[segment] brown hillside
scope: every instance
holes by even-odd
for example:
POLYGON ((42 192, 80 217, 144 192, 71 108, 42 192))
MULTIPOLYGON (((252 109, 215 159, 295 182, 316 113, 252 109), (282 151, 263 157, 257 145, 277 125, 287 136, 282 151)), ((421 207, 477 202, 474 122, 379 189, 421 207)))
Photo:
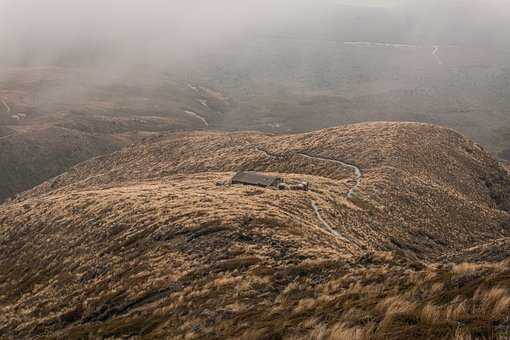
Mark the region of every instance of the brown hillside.
POLYGON ((48 127, 10 135, 6 137, 0 138, 0 201, 5 199, 17 193, 28 189, 58 174, 73 165, 100 154, 110 153, 125 145, 125 141, 111 136, 87 134, 72 130, 54 127, 48 127))
POLYGON ((365 246, 403 247, 411 250, 429 253, 444 250, 445 246, 457 248, 476 240, 490 239, 495 235, 507 232, 508 216, 506 212, 509 202, 509 178, 499 164, 475 144, 450 130, 423 124, 403 123, 370 123, 323 130, 315 133, 280 136, 262 135, 255 133, 210 133, 174 134, 164 140, 127 149, 83 163, 62 176, 35 189, 29 196, 51 191, 55 194, 66 194, 70 191, 115 186, 119 183, 156 180, 177 174, 247 170, 310 175, 329 180, 329 186, 317 185, 311 180, 312 191, 317 193, 316 200, 323 200, 322 208, 327 209, 334 224, 346 226, 346 233, 353 233, 352 237, 374 238, 365 246), (363 180, 353 200, 360 210, 352 209, 343 197, 354 183, 353 170, 324 160, 310 160, 298 154, 304 153, 348 162, 359 166, 363 173, 363 180))
POLYGON ((0 251, 11 256, 0 259, 0 332, 10 337, 56 336, 61 338, 140 336, 148 338, 328 338, 336 339, 400 338, 466 338, 471 335, 489 338, 504 337, 510 305, 509 265, 500 257, 464 256, 475 263, 464 263, 456 256, 469 248, 483 256, 483 246, 499 238, 503 250, 510 233, 508 206, 510 179, 504 169, 481 148, 451 130, 428 125, 408 123, 373 123, 340 127, 306 134, 279 136, 254 133, 186 133, 174 134, 90 160, 12 201, 0 206, 0 251), (309 192, 231 185, 217 186, 217 182, 227 181, 236 170, 255 170, 282 176, 287 182, 308 181, 311 188, 309 192), (356 174, 350 166, 360 167, 362 180, 350 198, 347 193, 356 185, 356 174), (329 224, 330 230, 321 222, 319 216, 329 224))

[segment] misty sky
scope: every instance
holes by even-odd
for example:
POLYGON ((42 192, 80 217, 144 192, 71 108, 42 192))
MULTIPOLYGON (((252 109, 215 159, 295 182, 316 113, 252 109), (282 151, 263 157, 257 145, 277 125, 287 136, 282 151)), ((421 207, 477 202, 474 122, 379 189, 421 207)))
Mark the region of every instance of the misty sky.
POLYGON ((134 58, 160 54, 166 57, 178 56, 226 42, 247 39, 256 34, 287 34, 315 36, 345 40, 360 38, 371 40, 385 39, 394 42, 406 42, 430 44, 474 44, 498 47, 509 45, 510 6, 506 0, 451 0, 447 1, 383 0, 242 0, 177 0, 19 0, 0 0, 0 59, 12 62, 22 61, 49 63, 63 53, 92 54, 103 50, 134 58), (389 32, 384 36, 376 35, 381 32, 389 32))

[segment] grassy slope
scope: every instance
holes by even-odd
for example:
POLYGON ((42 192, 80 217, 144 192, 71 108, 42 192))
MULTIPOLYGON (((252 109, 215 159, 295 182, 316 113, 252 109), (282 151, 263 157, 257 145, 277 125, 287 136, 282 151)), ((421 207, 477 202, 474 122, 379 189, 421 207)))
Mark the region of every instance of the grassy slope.
POLYGON ((366 338, 383 336, 396 339, 464 336, 468 334, 487 338, 506 334, 510 301, 508 264, 473 248, 467 257, 476 264, 447 264, 462 261, 461 250, 498 238, 509 237, 508 176, 483 150, 450 130, 419 124, 374 123, 342 127, 303 135, 276 136, 247 133, 226 134, 214 133, 176 134, 88 161, 0 208, 0 250, 14 255, 0 260, 0 331, 13 336, 53 335, 62 337, 140 335, 148 337, 237 338, 285 337, 366 338), (306 179, 313 189, 308 193, 237 186, 216 186, 215 182, 225 180, 238 168, 281 173, 288 181, 306 179), (353 182, 353 172, 325 162, 312 162, 295 155, 298 150, 357 163, 366 175, 355 200, 344 198, 353 182), (310 205, 310 199, 317 201, 324 216, 347 241, 322 230, 310 205), (255 145, 283 156, 278 161, 254 149, 255 145), (451 253, 449 260, 439 256, 451 253))
POLYGON ((0 179, 0 201, 19 192, 26 190, 60 173, 71 166, 100 154, 110 153, 122 147, 126 142, 113 136, 99 135, 93 135, 56 127, 49 127, 16 134, 0 139, 0 162, 1 166, 0 179))

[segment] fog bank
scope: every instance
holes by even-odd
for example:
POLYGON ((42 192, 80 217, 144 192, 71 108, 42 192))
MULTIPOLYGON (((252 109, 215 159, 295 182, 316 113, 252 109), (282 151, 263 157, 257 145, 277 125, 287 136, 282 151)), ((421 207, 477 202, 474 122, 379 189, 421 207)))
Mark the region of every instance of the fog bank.
POLYGON ((190 59, 194 54, 226 44, 250 40, 254 37, 268 35, 283 35, 301 38, 319 38, 343 41, 356 40, 382 41, 423 44, 482 45, 490 47, 508 47, 510 5, 503 1, 494 0, 476 1, 424 1, 386 0, 344 1, 324 0, 320 1, 260 0, 220 0, 216 1, 200 0, 184 1, 140 0, 48 0, 44 1, 28 0, 0 0, 1 21, 0 26, 0 60, 4 62, 41 64, 75 61, 103 61, 147 63, 190 59))

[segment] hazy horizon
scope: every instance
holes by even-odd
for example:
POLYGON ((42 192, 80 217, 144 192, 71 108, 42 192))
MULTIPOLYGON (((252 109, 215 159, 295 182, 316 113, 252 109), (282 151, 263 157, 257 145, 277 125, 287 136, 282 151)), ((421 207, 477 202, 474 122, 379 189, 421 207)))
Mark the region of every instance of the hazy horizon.
POLYGON ((95 61, 108 62, 110 57, 114 62, 160 63, 165 59, 185 59, 205 50, 216 48, 220 45, 245 41, 257 36, 283 34, 301 38, 313 38, 336 39, 341 41, 362 40, 366 41, 442 45, 483 46, 489 48, 507 48, 509 43, 505 37, 510 25, 510 5, 502 1, 430 1, 425 4, 418 1, 372 0, 354 2, 329 0, 319 1, 295 1, 285 0, 243 1, 223 0, 212 2, 203 0, 187 1, 174 1, 152 0, 143 2, 134 0, 78 1, 51 0, 40 2, 25 0, 1 0, 0 5, 2 15, 0 43, 0 61, 10 63, 53 64, 74 54, 95 61))

